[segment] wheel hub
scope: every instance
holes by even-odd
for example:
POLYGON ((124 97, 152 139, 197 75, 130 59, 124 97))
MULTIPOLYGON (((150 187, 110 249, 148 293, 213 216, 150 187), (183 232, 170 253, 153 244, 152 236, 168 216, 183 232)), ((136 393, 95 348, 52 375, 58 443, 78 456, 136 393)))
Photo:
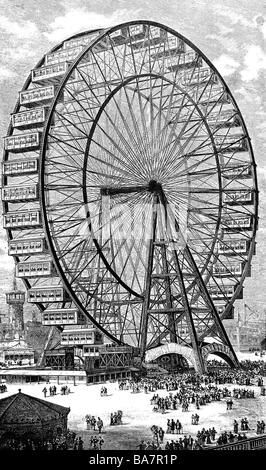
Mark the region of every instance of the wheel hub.
POLYGON ((148 185, 148 190, 153 193, 158 193, 162 191, 162 185, 155 180, 153 179, 151 180, 150 181, 148 185))

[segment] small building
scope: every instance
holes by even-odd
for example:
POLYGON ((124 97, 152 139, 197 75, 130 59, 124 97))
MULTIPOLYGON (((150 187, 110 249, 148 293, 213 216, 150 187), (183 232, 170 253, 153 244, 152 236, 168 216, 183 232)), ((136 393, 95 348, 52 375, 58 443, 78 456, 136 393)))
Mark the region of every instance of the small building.
POLYGON ((4 398, 0 400, 0 449, 8 447, 10 441, 14 440, 18 441, 27 442, 26 440, 42 442, 46 440, 52 441, 55 437, 66 435, 67 429, 67 419, 70 409, 23 393, 19 389, 18 393, 4 398))
POLYGON ((0 341, 0 362, 5 363, 9 365, 34 365, 34 350, 28 346, 26 342, 22 339, 16 339, 18 340, 6 341, 0 341))

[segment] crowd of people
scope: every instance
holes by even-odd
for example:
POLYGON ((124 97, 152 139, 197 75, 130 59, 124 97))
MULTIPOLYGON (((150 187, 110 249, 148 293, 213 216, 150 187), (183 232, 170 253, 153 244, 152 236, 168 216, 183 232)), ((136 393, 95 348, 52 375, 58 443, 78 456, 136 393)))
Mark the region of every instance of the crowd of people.
POLYGON ((192 414, 191 419, 191 424, 194 425, 198 425, 199 423, 199 418, 200 418, 198 414, 196 413, 197 414, 192 414))
POLYGON ((153 440, 159 444, 159 442, 162 443, 164 439, 165 432, 162 427, 161 427, 154 425, 151 428, 151 429, 153 436, 153 440))
POLYGON ((120 425, 122 424, 122 420, 123 412, 121 410, 117 410, 119 411, 110 414, 110 426, 115 425, 120 425))
POLYGON ((249 360, 245 360, 240 362, 241 368, 245 370, 246 371, 253 371, 251 372, 255 375, 266 376, 266 362, 262 360, 257 360, 253 361, 249 360))
MULTIPOLYGON (((49 388, 49 392, 50 396, 55 396, 57 393, 57 389, 55 385, 54 386, 50 386, 49 388)), ((48 390, 45 386, 42 391, 44 395, 45 399, 46 398, 48 391, 48 390)), ((66 387, 61 387, 64 388, 66 387)), ((62 389, 61 390, 62 392, 62 389)))
POLYGON ((234 443, 242 440, 247 439, 247 435, 244 433, 234 433, 231 431, 223 431, 218 437, 216 443, 216 445, 223 445, 231 443, 234 443))
POLYGON ((49 451, 66 450, 83 450, 83 441, 81 437, 77 437, 75 432, 68 429, 66 435, 55 435, 57 436, 42 439, 38 438, 34 439, 25 437, 18 438, 10 437, 6 439, 1 444, 1 450, 9 450, 22 451, 26 450, 33 451, 41 451, 45 450, 49 451))
POLYGON ((196 439, 199 445, 202 446, 206 444, 210 444, 215 441, 215 437, 217 433, 216 429, 214 427, 207 429, 203 428, 197 432, 196 439))
POLYGON ((70 392, 71 394, 71 392, 70 388, 66 385, 65 385, 61 387, 61 395, 68 395, 70 392))
POLYGON ((261 421, 257 421, 257 434, 264 434, 265 430, 265 423, 262 419, 261 421))
MULTIPOLYGON (((189 404, 194 405, 198 411, 200 407, 215 401, 219 401, 225 398, 229 398, 226 401, 228 410, 232 409, 233 402, 232 397, 232 392, 226 387, 221 388, 213 384, 204 385, 198 382, 190 382, 187 380, 183 383, 181 380, 179 384, 175 389, 175 393, 171 392, 166 397, 160 397, 158 393, 154 394, 150 401, 153 406, 153 411, 165 413, 168 410, 176 410, 180 407, 183 412, 189 411, 189 404)), ((234 389, 233 395, 236 399, 239 394, 241 394, 241 398, 255 398, 254 391, 244 389, 243 393, 240 389, 234 389)))
POLYGON ((165 444, 165 450, 196 450, 202 448, 198 442, 191 435, 187 436, 186 435, 182 438, 177 439, 179 440, 173 441, 175 440, 167 441, 165 444))
POLYGON ((84 449, 84 442, 82 438, 80 437, 79 437, 75 439, 73 447, 73 450, 79 450, 79 451, 84 449))
POLYGON ((90 448, 96 450, 101 450, 104 443, 104 440, 102 436, 98 436, 94 435, 95 436, 91 436, 90 441, 90 448))
POLYGON ((97 420, 96 420, 95 416, 90 415, 86 415, 85 418, 85 419, 87 426, 87 430, 92 430, 96 431, 96 425, 99 433, 99 434, 102 433, 103 427, 103 421, 99 416, 97 420))
MULTIPOLYGON (((223 431, 217 436, 217 431, 214 427, 207 429, 203 428, 199 430, 194 438, 190 435, 185 435, 176 440, 167 440, 164 445, 164 450, 198 450, 213 446, 219 446, 238 442, 248 438, 246 432, 239 432, 239 426, 237 421, 235 419, 233 426, 233 431, 223 431)), ((175 432, 171 426, 170 420, 168 420, 166 433, 164 433, 163 428, 153 425, 151 429, 153 437, 152 442, 142 440, 138 447, 143 450, 148 449, 154 449, 161 450, 163 447, 164 435, 175 432)), ((265 430, 265 424, 263 420, 257 422, 257 434, 263 434, 265 430)), ((247 418, 241 418, 241 431, 250 430, 247 418)))
POLYGON ((103 386, 100 391, 100 395, 101 397, 106 396, 107 396, 108 391, 107 393, 107 387, 105 387, 103 386))
POLYGON ((233 389, 233 397, 237 399, 248 398, 255 398, 255 391, 250 389, 233 389))
POLYGON ((148 441, 142 440, 138 446, 138 449, 141 450, 160 450, 161 448, 161 446, 157 444, 153 441, 148 441))
POLYGON ((178 418, 175 422, 173 419, 168 419, 167 422, 167 426, 166 433, 169 434, 181 434, 183 429, 182 423, 181 423, 179 419, 178 418))

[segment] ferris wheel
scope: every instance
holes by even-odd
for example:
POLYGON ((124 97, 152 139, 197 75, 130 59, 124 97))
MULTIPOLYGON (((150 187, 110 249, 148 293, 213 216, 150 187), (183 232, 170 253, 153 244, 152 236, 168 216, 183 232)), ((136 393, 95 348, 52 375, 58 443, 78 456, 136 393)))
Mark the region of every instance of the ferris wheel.
POLYGON ((48 319, 62 308, 66 319, 75 314, 77 324, 86 318, 115 342, 140 348, 142 353, 168 342, 180 344, 198 351, 208 337, 214 337, 228 346, 235 361, 235 357, 221 320, 232 315, 234 300, 241 298, 244 278, 250 275, 250 262, 255 250, 255 235, 257 227, 258 194, 255 162, 249 136, 239 108, 221 76, 204 54, 189 41, 168 27, 149 21, 134 21, 105 30, 82 33, 65 41, 46 55, 37 65, 26 82, 12 116, 6 139, 3 169, 3 183, 4 223, 9 237, 9 252, 16 260, 18 277, 23 277, 28 291, 28 300, 39 305, 48 319))

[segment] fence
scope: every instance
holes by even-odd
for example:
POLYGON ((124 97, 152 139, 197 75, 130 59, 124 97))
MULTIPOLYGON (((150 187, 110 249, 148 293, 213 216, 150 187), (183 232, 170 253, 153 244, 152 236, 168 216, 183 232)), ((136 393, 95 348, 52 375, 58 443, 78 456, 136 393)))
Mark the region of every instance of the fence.
POLYGON ((214 447, 210 447, 207 449, 203 449, 206 450, 228 450, 232 451, 245 450, 253 450, 266 449, 266 435, 247 439, 219 446, 214 447))

